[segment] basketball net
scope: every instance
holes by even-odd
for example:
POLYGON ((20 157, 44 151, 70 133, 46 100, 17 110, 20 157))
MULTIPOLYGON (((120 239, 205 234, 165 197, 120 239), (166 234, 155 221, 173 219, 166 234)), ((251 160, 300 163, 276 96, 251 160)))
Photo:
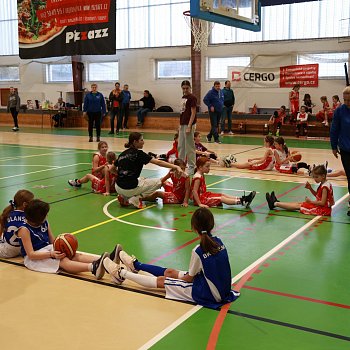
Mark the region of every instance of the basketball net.
POLYGON ((199 52, 203 49, 206 49, 208 45, 208 39, 214 25, 214 23, 199 19, 191 17, 190 12, 191 11, 185 11, 184 13, 183 11, 184 18, 191 31, 194 38, 193 50, 199 52))

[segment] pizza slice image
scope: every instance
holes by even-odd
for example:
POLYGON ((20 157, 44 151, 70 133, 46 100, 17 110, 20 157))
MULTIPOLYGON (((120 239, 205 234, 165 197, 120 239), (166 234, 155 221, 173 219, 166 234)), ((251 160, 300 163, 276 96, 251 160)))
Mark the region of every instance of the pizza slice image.
POLYGON ((18 26, 19 44, 29 44, 40 43, 48 40, 58 34, 63 28, 63 27, 57 25, 56 19, 50 19, 44 22, 39 20, 37 14, 37 10, 45 9, 46 5, 46 0, 18 0, 17 8, 18 12, 18 26))

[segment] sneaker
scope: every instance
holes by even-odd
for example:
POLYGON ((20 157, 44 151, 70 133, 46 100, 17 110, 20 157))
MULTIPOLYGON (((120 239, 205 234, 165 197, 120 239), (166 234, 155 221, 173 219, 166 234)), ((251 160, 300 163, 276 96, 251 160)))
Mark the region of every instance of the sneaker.
POLYGON ((236 163, 237 161, 237 160, 233 154, 231 154, 227 157, 230 159, 231 163, 236 163))
POLYGON ((221 144, 223 143, 219 140, 216 140, 215 143, 217 144, 221 144))
POLYGON ((272 200, 274 203, 279 202, 279 201, 276 196, 274 191, 272 191, 270 196, 272 200))
POLYGON ((141 197, 137 196, 132 196, 134 197, 129 198, 129 203, 133 205, 135 208, 140 209, 144 208, 144 205, 143 205, 141 197))
POLYGON ((111 131, 107 133, 110 135, 113 135, 114 133, 115 132, 111 131))
POLYGON ((350 216, 350 208, 347 213, 347 216, 350 216))
POLYGON ((326 121, 323 121, 320 123, 325 124, 326 124, 326 121))
POLYGON ((275 207, 274 203, 275 205, 275 203, 271 197, 269 193, 266 193, 266 199, 270 210, 273 210, 275 207))
POLYGON ((328 161, 325 161, 324 164, 323 164, 326 170, 328 169, 328 161))
POLYGON ((96 142, 100 142, 100 137, 97 137, 96 140, 96 142))
POLYGON ((209 144, 211 141, 211 137, 210 139, 207 135, 206 138, 206 139, 209 144))
POLYGON ((79 182, 79 179, 76 179, 72 180, 68 180, 68 184, 73 187, 79 188, 83 185, 79 182))
POLYGON ((109 253, 106 252, 102 254, 99 259, 95 260, 92 264, 92 274, 95 275, 96 279, 99 280, 104 276, 105 272, 104 266, 103 263, 106 258, 109 258, 109 253))
POLYGON ((229 131, 229 135, 233 135, 235 134, 231 131, 229 131))
POLYGON ((112 261, 110 258, 106 257, 103 261, 103 264, 104 268, 111 276, 112 281, 117 284, 121 284, 124 282, 125 278, 121 277, 120 274, 123 268, 119 265, 112 261))
POLYGON ((91 137, 89 137, 89 142, 93 142, 93 138, 91 137))
POLYGON ((13 127, 12 130, 15 131, 19 131, 19 128, 17 127, 13 127))
POLYGON ((224 135, 224 131, 221 131, 220 135, 224 135))
POLYGON ((249 195, 245 196, 246 195, 242 196, 241 201, 242 205, 246 207, 247 208, 249 207, 253 200, 256 195, 256 191, 252 191, 249 195))
POLYGON ((117 197, 119 202, 122 207, 126 207, 130 205, 130 204, 127 198, 122 195, 118 195, 118 197, 117 197))
POLYGON ((119 257, 121 262, 126 266, 127 270, 132 272, 134 273, 138 273, 138 271, 139 270, 135 269, 134 262, 138 261, 137 260, 135 256, 131 256, 126 253, 126 252, 122 250, 122 251, 119 252, 119 257))
POLYGON ((130 129, 126 126, 124 126, 124 129, 130 129))
POLYGON ((120 260, 119 255, 122 250, 122 246, 119 244, 117 244, 114 249, 109 255, 109 257, 114 263, 119 264, 120 264, 120 260))
POLYGON ((276 137, 279 137, 280 135, 280 131, 278 129, 276 132, 276 137))

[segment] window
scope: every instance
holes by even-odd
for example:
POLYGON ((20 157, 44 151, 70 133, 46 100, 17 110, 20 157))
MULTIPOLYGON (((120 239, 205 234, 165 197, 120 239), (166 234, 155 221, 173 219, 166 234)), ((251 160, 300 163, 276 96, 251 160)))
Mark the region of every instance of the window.
POLYGON ((250 56, 237 56, 235 57, 223 57, 219 58, 209 57, 207 67, 207 80, 224 79, 228 79, 228 67, 233 66, 248 66, 250 63, 250 56))
POLYGON ((311 54, 298 55, 297 64, 304 64, 319 63, 319 78, 333 78, 337 77, 339 78, 343 78, 345 74, 344 69, 344 63, 348 63, 349 59, 349 53, 315 53, 311 54))
POLYGON ((20 81, 20 77, 19 68, 18 66, 0 66, 0 80, 1 82, 12 81, 20 81))
POLYGON ((46 67, 46 82, 51 82, 55 83, 60 82, 71 82, 73 81, 72 70, 72 65, 70 64, 48 64, 46 67))
POLYGON ((172 60, 170 61, 157 61, 157 78, 160 79, 185 78, 190 78, 191 76, 191 61, 189 60, 172 60))
POLYGON ((119 62, 99 62, 97 63, 89 63, 88 66, 88 78, 87 76, 88 81, 92 82, 107 81, 117 81, 119 78, 119 62))

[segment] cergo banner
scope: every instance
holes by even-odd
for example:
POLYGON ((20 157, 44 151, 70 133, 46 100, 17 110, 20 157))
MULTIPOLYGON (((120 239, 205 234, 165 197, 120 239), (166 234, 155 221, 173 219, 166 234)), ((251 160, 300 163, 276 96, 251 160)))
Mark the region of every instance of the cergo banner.
POLYGON ((303 87, 318 87, 318 64, 308 64, 306 65, 298 65, 270 68, 235 67, 228 67, 228 79, 231 80, 233 87, 262 87, 260 88, 269 87, 292 88, 295 84, 299 84, 303 87))

